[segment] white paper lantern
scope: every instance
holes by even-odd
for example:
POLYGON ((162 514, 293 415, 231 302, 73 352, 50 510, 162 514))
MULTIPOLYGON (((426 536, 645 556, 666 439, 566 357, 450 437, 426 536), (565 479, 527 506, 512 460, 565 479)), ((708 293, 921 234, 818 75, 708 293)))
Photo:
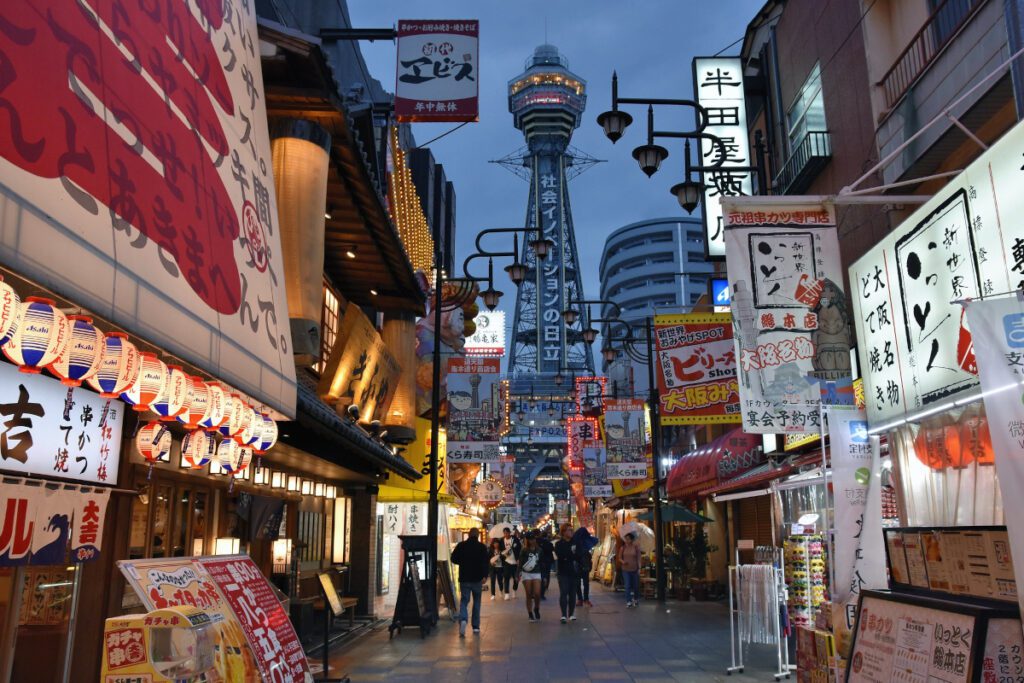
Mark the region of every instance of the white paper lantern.
POLYGON ((265 414, 261 414, 262 427, 259 430, 259 440, 254 446, 255 454, 262 455, 276 444, 278 437, 278 428, 275 420, 265 414))
POLYGON ((215 440, 202 430, 193 430, 187 432, 182 442, 182 456, 185 462, 193 469, 199 469, 207 465, 213 457, 216 446, 215 440))
POLYGON ((19 366, 19 370, 26 373, 37 373, 54 362, 67 348, 70 336, 70 330, 66 315, 57 308, 54 301, 37 297, 29 297, 20 305, 20 319, 17 329, 3 345, 2 350, 9 360, 19 366))
POLYGON ((140 455, 150 462, 164 460, 170 453, 172 441, 172 434, 166 426, 157 422, 149 422, 137 432, 135 442, 136 448, 140 455))
POLYGON ((262 426, 262 419, 260 413, 250 406, 246 406, 245 412, 246 416, 243 419, 243 429, 236 438, 239 444, 245 446, 252 446, 259 439, 262 426))
POLYGON ((194 376, 190 377, 192 389, 192 397, 188 405, 187 410, 176 418, 190 429, 194 429, 198 428, 200 422, 206 414, 209 400, 209 386, 199 377, 194 376))
POLYGON ((168 376, 167 365, 153 352, 140 352, 140 371, 135 381, 121 396, 122 400, 133 406, 133 410, 141 412, 149 410, 152 404, 162 398, 166 392, 168 376))
POLYGON ((203 428, 209 431, 217 431, 226 419, 226 402, 227 396, 223 389, 220 385, 211 382, 208 385, 209 394, 207 408, 202 420, 198 424, 203 428))
POLYGON ((233 475, 240 472, 239 466, 241 458, 242 447, 237 444, 233 439, 223 439, 217 447, 217 460, 225 474, 233 475))
POLYGON ((248 406, 236 393, 226 397, 226 418, 219 430, 220 434, 226 438, 233 439, 241 433, 248 406))
POLYGON ((140 361, 138 349, 128 340, 127 334, 117 332, 109 332, 105 336, 99 371, 87 382, 105 398, 116 398, 136 381, 140 368, 140 361))
POLYGON ((191 401, 192 393, 192 381, 179 365, 167 365, 168 375, 167 386, 163 396, 151 405, 151 409, 159 415, 161 421, 169 421, 173 420, 186 411, 191 401))
POLYGON ((70 340, 66 349, 49 367, 50 371, 59 378, 64 385, 77 387, 97 374, 101 364, 104 345, 104 335, 94 326, 91 317, 71 314, 68 318, 70 329, 70 340))
POLYGON ((5 344, 15 333, 18 329, 21 317, 21 301, 17 292, 0 277, 0 345, 5 344))

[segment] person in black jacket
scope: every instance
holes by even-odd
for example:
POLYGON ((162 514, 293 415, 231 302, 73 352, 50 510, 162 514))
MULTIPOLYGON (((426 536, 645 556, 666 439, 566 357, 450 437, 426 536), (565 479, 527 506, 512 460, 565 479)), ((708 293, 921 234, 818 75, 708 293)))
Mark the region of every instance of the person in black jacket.
POLYGON ((506 526, 503 530, 502 547, 502 561, 504 576, 504 601, 515 595, 519 583, 518 560, 522 547, 518 537, 514 536, 506 526))
POLYGON ((593 606, 589 598, 590 587, 589 582, 593 565, 591 552, 594 546, 598 543, 598 539, 594 538, 585 527, 580 527, 573 536, 573 544, 575 548, 577 563, 577 567, 579 571, 577 590, 577 607, 585 605, 589 607, 593 606))
POLYGON ((480 633, 480 611, 483 585, 487 579, 490 566, 488 548, 479 539, 479 530, 474 528, 469 531, 468 539, 458 543, 452 553, 451 561, 459 567, 460 607, 460 623, 459 627, 460 637, 464 637, 467 623, 467 610, 471 595, 473 600, 472 619, 473 633, 480 633))
POLYGON ((563 524, 561 528, 561 538, 555 545, 555 553, 557 561, 557 573, 559 588, 559 600, 561 612, 561 622, 575 621, 576 593, 579 571, 577 565, 576 549, 573 543, 573 532, 570 524, 563 524))
POLYGON ((550 581, 550 572, 555 561, 554 552, 554 548, 550 538, 549 532, 545 530, 538 540, 538 545, 541 550, 541 565, 540 569, 541 577, 541 600, 546 600, 546 594, 550 581))

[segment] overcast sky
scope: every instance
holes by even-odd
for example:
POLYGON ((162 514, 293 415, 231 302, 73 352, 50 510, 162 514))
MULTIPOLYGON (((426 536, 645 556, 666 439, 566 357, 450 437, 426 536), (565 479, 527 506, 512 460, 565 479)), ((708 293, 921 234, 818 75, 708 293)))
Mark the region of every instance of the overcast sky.
MULTIPOLYGON (((363 28, 391 27, 400 19, 480 19, 480 119, 429 146, 455 185, 457 197, 457 264, 473 252, 474 236, 483 228, 523 225, 528 184, 500 166, 488 163, 520 148, 525 141, 514 127, 507 106, 507 81, 522 72, 525 60, 546 38, 568 58, 570 69, 587 81, 588 102, 581 127, 573 134, 572 145, 607 163, 598 164, 570 183, 570 198, 587 297, 596 299, 599 292, 598 266, 605 239, 612 230, 642 219, 681 216, 682 211, 667 189, 682 179, 682 141, 662 141, 671 153, 661 170, 648 180, 631 157, 631 150, 644 142, 643 110, 630 110, 636 122, 615 146, 608 142, 594 119, 610 106, 610 79, 613 69, 619 72, 621 96, 673 98, 692 97, 691 60, 693 56, 716 54, 738 40, 763 0, 642 0, 631 2, 604 0, 519 0, 512 2, 469 0, 348 0, 353 26, 363 28)), ((388 42, 363 42, 363 52, 371 72, 390 91, 394 87, 395 45, 388 42)), ((692 128, 692 110, 681 108, 658 114, 658 129, 692 128)), ((416 141, 421 144, 451 128, 454 124, 415 124, 416 141)), ((512 293, 511 283, 501 282, 497 288, 512 293)), ((722 54, 738 54, 738 43, 722 54)), ((503 307, 510 311, 513 301, 502 301, 503 307)))

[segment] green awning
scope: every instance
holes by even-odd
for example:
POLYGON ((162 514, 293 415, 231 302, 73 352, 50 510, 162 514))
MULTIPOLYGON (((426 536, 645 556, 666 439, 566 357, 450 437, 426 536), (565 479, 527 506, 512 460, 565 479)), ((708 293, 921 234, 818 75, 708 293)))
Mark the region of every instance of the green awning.
MULTIPOLYGON (((685 507, 677 505, 663 505, 661 511, 662 522, 701 523, 708 523, 713 522, 713 520, 697 513, 696 513, 685 507)), ((649 521, 653 521, 654 515, 653 510, 649 510, 637 516, 640 520, 649 521)))

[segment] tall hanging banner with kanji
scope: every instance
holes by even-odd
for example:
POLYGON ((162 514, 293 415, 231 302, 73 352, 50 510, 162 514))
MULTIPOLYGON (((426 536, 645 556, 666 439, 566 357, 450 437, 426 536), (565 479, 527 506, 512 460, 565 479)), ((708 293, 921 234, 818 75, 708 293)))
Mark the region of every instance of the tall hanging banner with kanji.
POLYGON ((805 433, 820 430, 820 405, 852 405, 854 401, 850 362, 851 337, 833 206, 820 204, 794 205, 759 197, 723 200, 727 249, 727 269, 732 298, 732 311, 743 427, 746 433, 805 433))
POLYGON ((447 459, 449 463, 494 463, 499 461, 499 430, 502 414, 498 376, 500 369, 500 358, 456 357, 448 360, 448 380, 447 459))
POLYGON ((656 315, 654 322, 661 425, 741 423, 732 319, 729 313, 696 313, 681 315, 656 315))
POLYGON ((478 120, 479 66, 479 22, 475 20, 400 20, 398 24, 397 67, 395 98, 395 114, 399 121, 465 122, 478 120))
POLYGON ((637 399, 607 399, 605 403, 604 427, 607 452, 606 475, 608 479, 643 479, 647 473, 645 421, 646 405, 644 401, 637 399))

